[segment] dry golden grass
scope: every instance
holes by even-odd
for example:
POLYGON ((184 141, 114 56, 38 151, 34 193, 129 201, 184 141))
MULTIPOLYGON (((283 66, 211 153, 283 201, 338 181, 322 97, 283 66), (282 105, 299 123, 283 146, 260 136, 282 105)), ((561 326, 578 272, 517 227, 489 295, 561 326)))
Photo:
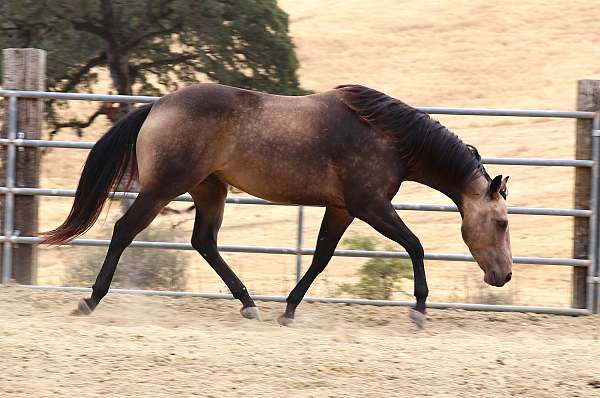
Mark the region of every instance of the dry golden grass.
MULTIPOLYGON (((577 78, 600 78, 600 67, 593 61, 600 57, 600 32, 588 1, 427 1, 415 2, 386 0, 375 2, 352 0, 314 0, 300 1, 284 0, 279 3, 291 16, 291 30, 301 63, 300 75, 303 87, 319 91, 344 83, 360 83, 380 90, 414 105, 531 108, 570 110, 574 108, 577 78)), ((570 158, 574 157, 574 120, 440 116, 442 122, 487 156, 570 158)), ((570 300, 570 267, 516 266, 514 282, 501 290, 481 286, 481 273, 473 263, 427 262, 432 300, 476 300, 479 295, 493 292, 508 302, 527 304, 568 305, 570 300)), ((296 209, 287 207, 228 206, 220 243, 278 246, 294 246, 296 209)), ((551 207, 572 207, 573 170, 566 168, 535 168, 489 165, 490 174, 511 174, 509 204, 513 206, 551 207)), ((513 215, 510 219, 514 254, 570 258, 572 243, 572 219, 513 215)), ((225 254, 252 292, 284 294, 293 286, 294 257, 289 256, 237 254, 225 254)), ((403 216, 430 252, 467 252, 461 240, 458 214, 405 212, 403 216)), ((44 187, 74 187, 86 151, 52 150, 45 154, 42 181, 44 187)), ((39 283, 60 283, 63 270, 79 258, 86 249, 41 249, 39 283)), ((356 270, 364 260, 336 258, 309 294, 333 294, 338 283, 356 279, 356 270)), ((225 287, 196 253, 184 253, 183 260, 189 261, 190 289, 225 291, 225 287)), ((187 240, 192 228, 192 214, 178 216, 160 216, 152 226, 172 235, 174 240, 187 240)), ((41 226, 47 228, 57 225, 66 215, 71 199, 43 198, 41 212, 41 226)), ((404 184, 397 201, 447 203, 447 199, 432 190, 412 184, 404 184)), ((306 211, 305 246, 313 246, 322 209, 310 209, 306 211)), ((88 236, 107 236, 108 229, 119 213, 114 205, 104 227, 96 227, 88 236)), ((346 235, 373 233, 366 225, 356 222, 346 235)), ((108 125, 100 123, 86 135, 85 140, 95 139, 108 125)), ((77 103, 72 111, 82 111, 90 105, 77 103)), ((65 132, 60 139, 74 138, 65 132)))

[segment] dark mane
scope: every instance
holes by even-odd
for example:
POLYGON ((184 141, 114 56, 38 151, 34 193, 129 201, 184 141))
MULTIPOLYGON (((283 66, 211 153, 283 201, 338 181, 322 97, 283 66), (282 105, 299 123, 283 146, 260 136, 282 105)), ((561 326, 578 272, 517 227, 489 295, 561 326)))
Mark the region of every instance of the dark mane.
POLYGON ((396 140, 401 158, 405 160, 410 171, 418 163, 424 161, 423 165, 428 165, 455 184, 461 186, 480 173, 490 180, 481 162, 481 158, 476 148, 465 143, 436 120, 432 119, 429 115, 383 93, 360 85, 343 85, 335 88, 341 92, 340 98, 348 107, 357 113, 362 120, 379 130, 393 136, 396 140))

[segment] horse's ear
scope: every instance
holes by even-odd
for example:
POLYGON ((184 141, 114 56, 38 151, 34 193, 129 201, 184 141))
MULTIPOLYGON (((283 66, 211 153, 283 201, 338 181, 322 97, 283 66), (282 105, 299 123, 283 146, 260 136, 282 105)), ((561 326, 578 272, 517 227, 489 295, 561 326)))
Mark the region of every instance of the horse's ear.
POLYGON ((490 185, 490 195, 495 195, 499 194, 503 196, 506 191, 506 183, 508 180, 508 176, 505 177, 507 178, 502 179, 502 175, 497 175, 499 176, 494 177, 490 185))
POLYGON ((499 193, 501 185, 502 185, 502 175, 497 175, 492 181, 490 185, 490 194, 495 194, 499 193))
POLYGON ((500 195, 505 199, 506 199, 507 193, 507 189, 506 185, 509 178, 509 176, 508 176, 503 179, 501 175, 497 175, 492 181, 490 185, 490 194, 492 197, 496 197, 496 195, 500 195))

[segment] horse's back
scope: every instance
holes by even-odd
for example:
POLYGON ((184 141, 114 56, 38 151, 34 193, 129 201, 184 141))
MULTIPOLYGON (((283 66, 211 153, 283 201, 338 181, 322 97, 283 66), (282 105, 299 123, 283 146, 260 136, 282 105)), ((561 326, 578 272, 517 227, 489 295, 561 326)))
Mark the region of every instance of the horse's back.
POLYGON ((229 183, 254 195, 281 202, 342 205, 341 193, 343 184, 342 165, 353 161, 348 158, 365 158, 365 154, 377 150, 377 144, 372 138, 373 133, 338 99, 333 91, 313 95, 292 97, 267 94, 215 84, 200 84, 185 88, 162 98, 153 108, 138 137, 138 164, 142 184, 151 184, 157 180, 177 180, 187 175, 198 183, 211 174, 216 174, 229 183), (320 187, 307 190, 307 186, 320 187))

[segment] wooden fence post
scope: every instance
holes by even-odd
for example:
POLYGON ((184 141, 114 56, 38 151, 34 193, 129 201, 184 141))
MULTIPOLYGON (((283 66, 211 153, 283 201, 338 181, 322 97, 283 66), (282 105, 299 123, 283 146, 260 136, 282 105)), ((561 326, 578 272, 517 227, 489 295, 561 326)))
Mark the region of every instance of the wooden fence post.
MULTIPOLYGON (((12 48, 2 50, 3 65, 2 87, 6 89, 44 91, 46 79, 46 51, 32 48, 12 48)), ((44 101, 37 99, 19 99, 17 129, 20 138, 29 139, 40 139, 44 112, 44 101)), ((15 187, 39 187, 40 165, 40 148, 29 148, 19 147, 17 151, 15 187)), ((15 203, 14 230, 24 236, 35 236, 38 231, 38 196, 22 196, 16 195, 15 203)), ((33 245, 18 245, 13 251, 13 261, 12 276, 19 284, 35 284, 37 277, 37 247, 33 245)), ((1 181, 5 181, 5 173, 6 151, 5 146, 2 150, 2 163, 0 169, 1 181)), ((4 202, 2 198, 0 215, 4 219, 4 202)), ((6 128, 2 134, 6 137, 6 128)))
MULTIPOLYGON (((579 80, 577 92, 577 111, 596 111, 600 109, 600 80, 579 80)), ((576 168, 575 181, 574 206, 578 209, 586 209, 590 207, 591 170, 587 168, 576 168)), ((574 223, 574 243, 573 252, 574 258, 589 258, 589 218, 576 217, 574 223)), ((592 119, 577 119, 576 126, 576 159, 591 159, 591 141, 592 119)), ((587 269, 582 267, 574 267, 572 289, 572 306, 576 308, 585 308, 587 293, 587 269)))

